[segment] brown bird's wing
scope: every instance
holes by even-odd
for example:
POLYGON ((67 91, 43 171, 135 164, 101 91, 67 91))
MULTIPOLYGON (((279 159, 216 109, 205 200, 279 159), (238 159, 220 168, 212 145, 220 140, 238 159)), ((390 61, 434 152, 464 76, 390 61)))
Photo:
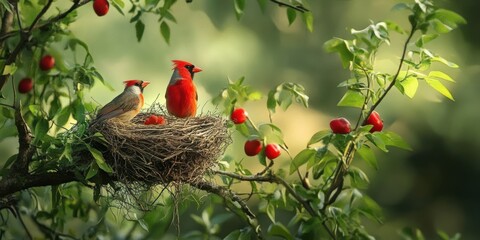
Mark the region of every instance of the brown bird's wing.
POLYGON ((124 113, 137 109, 139 105, 140 100, 138 96, 134 94, 126 92, 123 93, 114 98, 112 101, 107 104, 98 112, 97 117, 97 121, 100 121, 116 117, 124 113))

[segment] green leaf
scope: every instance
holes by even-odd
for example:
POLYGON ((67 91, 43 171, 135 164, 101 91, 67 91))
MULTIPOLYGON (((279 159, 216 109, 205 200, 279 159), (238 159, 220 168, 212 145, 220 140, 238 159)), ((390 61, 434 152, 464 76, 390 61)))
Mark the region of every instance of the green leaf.
POLYGON ((18 67, 14 64, 10 64, 12 65, 8 65, 4 66, 3 74, 1 75, 12 75, 16 72, 17 68, 18 67))
POLYGON ((366 135, 367 139, 371 142, 381 150, 385 152, 388 152, 388 150, 384 141, 378 134, 382 134, 383 133, 374 132, 376 133, 366 135))
POLYGON ((266 138, 268 142, 273 142, 277 143, 284 144, 283 135, 282 131, 281 130, 278 126, 275 125, 270 123, 263 123, 265 124, 260 124, 258 127, 259 132, 261 137, 259 138, 266 138))
POLYGON ((277 103, 275 97, 275 90, 271 90, 270 92, 269 90, 267 101, 267 107, 270 112, 275 113, 275 109, 277 105, 277 103))
POLYGON ((115 4, 117 4, 119 7, 124 8, 125 6, 125 4, 123 0, 115 0, 111 1, 115 4))
POLYGON ((145 28, 145 24, 140 20, 138 20, 135 25, 135 26, 137 41, 140 42, 143 36, 145 28))
POLYGON ((324 43, 324 49, 328 52, 337 52, 339 55, 341 59, 343 67, 346 68, 350 66, 350 62, 353 61, 354 56, 351 49, 350 44, 347 40, 345 40, 338 38, 334 38, 324 43))
POLYGON ((428 75, 429 78, 438 78, 449 81, 454 82, 455 82, 450 76, 440 71, 431 71, 428 75))
POLYGON ((4 170, 9 168, 12 163, 16 161, 18 154, 13 154, 15 155, 10 156, 4 164, 2 169, 4 170))
POLYGON ((458 65, 443 58, 438 56, 434 57, 432 57, 431 60, 432 61, 440 62, 452 68, 459 68, 459 66, 458 65))
POLYGON ((37 123, 36 123, 34 132, 36 141, 41 141, 47 133, 49 129, 49 123, 46 119, 42 118, 38 119, 37 123))
POLYGON ((113 169, 106 163, 102 153, 98 150, 88 145, 86 145, 88 149, 94 158, 99 168, 108 173, 112 173, 113 171, 113 169))
POLYGON ((313 14, 309 11, 307 11, 302 14, 303 16, 304 21, 308 30, 310 31, 308 32, 313 32, 313 14))
POLYGON ((72 103, 73 105, 73 111, 72 113, 75 120, 77 120, 77 122, 84 122, 85 120, 85 107, 79 98, 72 103))
POLYGON ((166 22, 164 21, 163 21, 160 26, 160 30, 162 35, 164 39, 167 43, 168 44, 169 44, 170 38, 170 28, 166 22))
POLYGON ((0 113, 1 113, 1 115, 8 119, 13 119, 14 117, 14 110, 10 108, 4 107, 2 107, 2 109, 0 113))
POLYGON ((146 5, 150 7, 156 7, 160 1, 161 0, 145 0, 146 5))
POLYGON ((316 133, 312 136, 307 145, 309 146, 313 144, 317 143, 321 141, 327 137, 330 137, 332 133, 330 130, 324 130, 316 133))
POLYGON ((338 103, 337 105, 339 106, 348 107, 353 107, 360 108, 363 106, 365 99, 365 97, 360 93, 362 92, 352 90, 348 90, 342 98, 338 103))
POLYGON ((237 19, 238 20, 240 19, 244 12, 245 4, 245 0, 235 0, 234 3, 235 11, 237 19))
POLYGON ((415 95, 418 88, 418 79, 415 77, 411 76, 409 77, 408 77, 402 81, 399 82, 403 88, 403 90, 404 94, 411 98, 413 98, 415 95))
POLYGON ((267 0, 257 0, 257 2, 260 8, 262 13, 265 13, 266 6, 267 0))
POLYGON ((12 5, 6 0, 1 0, 0 3, 5 9, 11 13, 13 13, 12 5))
POLYGON ((266 211, 267 215, 272 222, 275 222, 275 206, 273 204, 269 203, 268 202, 266 209, 266 211))
POLYGON ((43 117, 44 111, 43 113, 43 108, 39 105, 29 105, 29 107, 28 107, 30 111, 34 116, 39 117, 43 117))
POLYGON ((374 151, 367 145, 362 145, 357 151, 362 158, 363 159, 371 166, 375 169, 378 170, 378 166, 377 159, 376 159, 374 151))
POLYGON ((421 48, 426 44, 431 41, 435 39, 440 35, 436 34, 424 34, 426 35, 421 35, 421 37, 415 43, 417 47, 421 48))
POLYGON ((252 238, 250 229, 248 228, 246 229, 236 230, 227 235, 223 240, 249 240, 252 238))
POLYGON ((454 99, 452 95, 448 89, 438 80, 426 77, 425 80, 427 83, 427 84, 440 93, 451 100, 454 101, 454 99))
POLYGON ((307 148, 298 153, 294 158, 290 165, 290 174, 294 173, 297 169, 309 161, 314 159, 317 151, 313 149, 307 148))
POLYGON ((295 10, 291 8, 287 8, 286 13, 287 11, 287 16, 289 24, 290 25, 295 21, 297 14, 296 10, 295 10))
POLYGON ((392 146, 407 150, 412 150, 411 146, 399 135, 394 132, 390 131, 387 131, 379 133, 386 145, 391 146, 392 146))
POLYGON ((399 3, 395 4, 392 8, 392 11, 406 10, 411 9, 408 4, 404 3, 399 3))
POLYGON ((458 24, 466 24, 467 22, 462 16, 452 11, 444 9, 437 9, 433 15, 433 17, 448 25, 453 28, 456 28, 458 24))
POLYGON ((356 167, 353 166, 352 165, 348 171, 348 174, 351 178, 353 185, 360 188, 365 188, 368 186, 369 182, 368 176, 360 169, 356 167))
POLYGON ((431 22, 435 31, 439 33, 447 33, 449 32, 454 29, 444 23, 440 21, 437 19, 433 19, 431 22))
POLYGON ((85 178, 87 180, 97 175, 99 167, 98 166, 96 163, 97 162, 92 162, 90 165, 89 169, 85 178))
POLYGON ((274 236, 283 238, 289 240, 293 240, 293 238, 289 231, 282 223, 278 222, 276 222, 269 226, 268 230, 268 234, 271 236, 274 236))
POLYGON ((385 21, 388 30, 394 31, 401 34, 405 34, 405 30, 396 23, 392 21, 385 21))

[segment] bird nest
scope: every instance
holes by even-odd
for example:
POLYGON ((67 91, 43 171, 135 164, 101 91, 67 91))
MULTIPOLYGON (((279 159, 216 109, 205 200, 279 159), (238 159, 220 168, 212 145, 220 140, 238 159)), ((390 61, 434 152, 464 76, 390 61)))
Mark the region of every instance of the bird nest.
POLYGON ((227 120, 219 116, 209 115, 187 118, 177 118, 166 114, 159 105, 147 112, 138 114, 131 122, 122 122, 111 120, 95 124, 90 130, 100 132, 106 140, 102 144, 104 149, 103 153, 106 161, 113 169, 113 174, 116 180, 126 184, 138 183, 150 186, 161 184, 165 186, 171 183, 193 183, 202 180, 207 170, 216 165, 218 159, 224 152, 227 146, 232 142, 227 126, 227 120), (152 114, 161 115, 166 119, 162 125, 145 125, 144 121, 152 114))

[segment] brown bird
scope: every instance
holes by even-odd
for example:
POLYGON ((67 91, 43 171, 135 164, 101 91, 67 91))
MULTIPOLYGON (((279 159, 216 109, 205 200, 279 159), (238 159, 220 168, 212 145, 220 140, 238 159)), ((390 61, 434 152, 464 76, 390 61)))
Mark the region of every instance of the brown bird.
POLYGON ((136 80, 128 80, 124 81, 125 87, 124 91, 110 102, 100 109, 95 120, 95 122, 103 121, 114 118, 123 121, 127 122, 134 118, 140 111, 144 104, 144 100, 143 91, 145 87, 150 83, 146 81, 136 80))

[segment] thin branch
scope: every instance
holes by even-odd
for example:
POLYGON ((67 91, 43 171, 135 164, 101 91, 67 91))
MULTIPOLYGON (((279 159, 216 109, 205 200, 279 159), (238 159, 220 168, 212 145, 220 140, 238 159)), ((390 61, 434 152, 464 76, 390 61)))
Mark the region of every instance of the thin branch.
MULTIPOLYGON (((227 200, 238 203, 240 206, 240 208, 247 218, 247 221, 251 228, 255 231, 257 239, 263 239, 260 226, 259 227, 258 221, 255 215, 249 208, 245 202, 233 192, 227 188, 210 183, 201 181, 203 182, 190 183, 190 185, 197 188, 217 195, 223 198, 227 203, 227 200)), ((227 205, 233 212, 238 214, 234 208, 227 205)))
POLYGON ((17 216, 19 220, 19 221, 24 229, 29 239, 31 240, 33 239, 32 236, 24 222, 20 213, 18 210, 19 209, 15 206, 14 208, 17 216))
POLYGON ((279 6, 283 7, 287 7, 300 12, 302 13, 310 11, 309 10, 301 5, 294 5, 277 0, 269 0, 272 2, 279 5, 279 6))
POLYGON ((23 32, 23 29, 21 21, 19 12, 18 8, 18 4, 17 3, 14 7, 15 12, 16 14, 17 24, 21 32, 22 30, 23 32))
POLYGON ((363 123, 365 123, 368 118, 370 115, 382 101, 389 92, 393 87, 397 81, 403 65, 405 58, 406 53, 408 48, 408 44, 409 44, 413 36, 416 31, 417 30, 415 25, 412 25, 412 28, 408 37, 407 38, 403 47, 402 55, 401 56, 399 65, 395 75, 394 75, 393 79, 390 84, 387 88, 379 98, 371 107, 368 113, 365 118, 363 123))
POLYGON ((16 108, 14 106, 2 103, 0 103, 0 106, 2 106, 14 109, 16 108))
MULTIPOLYGON (((361 68, 365 75, 367 80, 367 91, 364 102, 357 121, 354 131, 357 130, 360 125, 361 120, 363 116, 363 113, 366 109, 368 105, 370 94, 370 92, 371 80, 369 75, 365 68, 361 67, 361 68)), ((369 116, 368 114, 367 116, 369 116)))
POLYGON ((266 169, 264 169, 260 172, 256 174, 258 176, 263 175, 274 165, 274 161, 272 160, 270 160, 269 164, 264 168, 266 169))
POLYGON ((77 238, 74 237, 69 235, 57 232, 53 229, 49 227, 44 224, 40 223, 35 217, 31 216, 30 215, 30 219, 35 223, 42 233, 43 233, 52 239, 72 239, 76 240, 77 238))
POLYGON ((48 10, 53 2, 53 0, 48 0, 48 1, 44 7, 41 10, 34 20, 30 26, 28 30, 28 33, 31 33, 34 27, 36 26, 38 22, 41 18, 48 10))

